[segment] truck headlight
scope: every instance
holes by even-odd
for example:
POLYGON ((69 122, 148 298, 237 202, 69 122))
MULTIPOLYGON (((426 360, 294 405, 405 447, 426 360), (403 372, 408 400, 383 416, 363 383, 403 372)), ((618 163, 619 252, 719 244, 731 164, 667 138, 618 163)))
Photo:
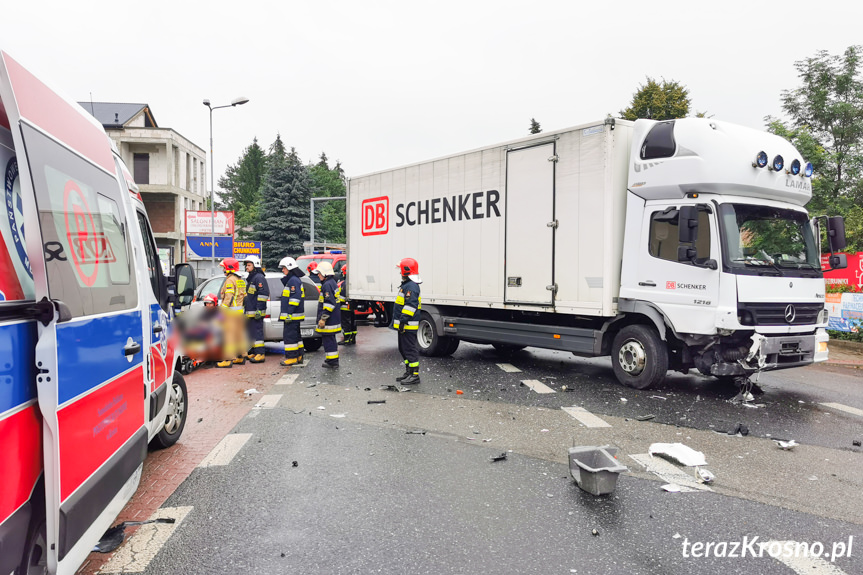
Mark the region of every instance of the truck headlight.
POLYGON ((825 308, 820 311, 818 315, 817 322, 819 324, 825 323, 828 321, 829 317, 829 312, 827 308, 825 308))

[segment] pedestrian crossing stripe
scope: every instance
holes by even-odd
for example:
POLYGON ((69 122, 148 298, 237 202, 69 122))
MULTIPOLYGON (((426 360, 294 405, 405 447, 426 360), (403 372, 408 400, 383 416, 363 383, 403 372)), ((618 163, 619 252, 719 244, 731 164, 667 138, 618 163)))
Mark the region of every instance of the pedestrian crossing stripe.
POLYGON ((537 393, 544 394, 555 393, 555 390, 550 388, 541 382, 537 380, 524 380, 520 383, 522 383, 537 393))

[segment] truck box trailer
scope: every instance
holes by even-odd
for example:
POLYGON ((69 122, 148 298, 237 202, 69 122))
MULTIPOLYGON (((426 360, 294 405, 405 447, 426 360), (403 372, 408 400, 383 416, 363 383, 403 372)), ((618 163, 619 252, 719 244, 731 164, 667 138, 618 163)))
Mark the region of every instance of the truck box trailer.
MULTIPOLYGON (((803 206, 811 197, 811 168, 789 142, 774 135, 710 119, 629 122, 612 118, 350 179, 348 183, 348 295, 355 301, 393 301, 400 278, 393 268, 402 256, 418 259, 422 279, 422 310, 418 341, 425 355, 451 354, 462 340, 512 349, 532 346, 570 351, 581 356, 612 355, 614 370, 621 383, 643 389, 661 380, 669 368, 684 371, 693 367, 717 377, 744 377, 760 371, 802 365, 827 359, 823 276, 820 265, 820 226, 830 240, 831 253, 844 245, 844 226, 839 218, 810 219, 803 206)), ((831 256, 834 267, 842 266, 842 255, 831 256)))

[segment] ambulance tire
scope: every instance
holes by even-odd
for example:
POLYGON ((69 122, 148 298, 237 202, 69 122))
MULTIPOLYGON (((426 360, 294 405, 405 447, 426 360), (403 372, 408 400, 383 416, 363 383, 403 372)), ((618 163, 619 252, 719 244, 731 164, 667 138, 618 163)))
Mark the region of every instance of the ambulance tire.
MULTIPOLYGON (((15 575, 47 575, 47 533, 44 502, 34 503, 33 513, 28 531, 24 552, 19 565, 14 572, 15 575)), ((35 493, 44 493, 44 484, 40 481, 35 493)))
POLYGON ((619 382, 628 387, 639 389, 647 389, 663 380, 668 370, 668 355, 666 345, 660 338, 656 330, 645 325, 629 325, 620 330, 613 340, 611 355, 612 364, 614 373, 619 382))
POLYGON ((175 392, 169 396, 169 406, 164 425, 158 434, 152 439, 152 444, 155 448, 160 449, 168 448, 176 443, 182 434, 186 422, 188 410, 188 397, 186 385, 184 379, 181 374, 175 371, 171 391, 175 392), (177 397, 177 401, 170 400, 175 394, 177 397))
POLYGON ((317 351, 322 346, 323 338, 308 338, 303 340, 303 344, 305 351, 312 352, 317 351))
POLYGON ((446 336, 441 336, 436 333, 434 322, 429 314, 423 311, 420 316, 417 333, 417 347, 421 355, 432 357, 446 355, 451 344, 450 342, 451 338, 446 336))

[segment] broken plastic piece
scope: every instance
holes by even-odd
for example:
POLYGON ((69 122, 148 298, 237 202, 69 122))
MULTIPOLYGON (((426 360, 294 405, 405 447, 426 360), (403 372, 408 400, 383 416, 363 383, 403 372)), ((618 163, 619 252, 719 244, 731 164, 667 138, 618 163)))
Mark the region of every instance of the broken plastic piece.
POLYGON ((634 418, 638 421, 646 421, 654 419, 656 416, 653 414, 649 414, 647 415, 641 416, 634 418))
POLYGON ((682 491, 679 485, 669 483, 669 484, 664 485, 660 488, 668 492, 675 493, 682 491))
POLYGON ((654 443, 649 448, 650 455, 661 455, 674 460, 685 466, 689 466, 694 467, 707 465, 705 457, 703 453, 695 450, 681 443, 654 443))
POLYGON ((707 469, 703 469, 697 466, 696 471, 696 476, 700 483, 711 483, 715 480, 715 475, 707 469))
POLYGON ((386 400, 369 400, 368 399, 367 404, 385 404, 386 402, 386 400))
POLYGON ((495 456, 491 457, 491 462, 495 462, 502 461, 507 459, 507 455, 505 452, 498 455, 500 456, 495 456))
POLYGON ((262 393, 261 392, 254 388, 251 388, 246 390, 243 392, 247 395, 256 394, 262 393))
POLYGON ((125 528, 132 526, 136 526, 154 523, 166 523, 173 524, 177 520, 173 518, 159 518, 143 521, 126 521, 110 528, 105 532, 99 542, 94 546, 93 551, 103 553, 108 553, 118 548, 122 543, 125 537, 125 528))
POLYGON ((608 445, 598 447, 573 447, 568 449, 570 471, 571 475, 581 489, 595 495, 602 495, 614 492, 619 474, 629 470, 626 466, 621 465, 615 458, 617 449, 608 445))
POLYGON ((461 390, 456 390, 456 394, 458 395, 462 395, 464 392, 461 390))
POLYGON ((799 445, 794 439, 788 441, 778 440, 774 440, 777 445, 780 449, 786 450, 790 450, 799 445))

